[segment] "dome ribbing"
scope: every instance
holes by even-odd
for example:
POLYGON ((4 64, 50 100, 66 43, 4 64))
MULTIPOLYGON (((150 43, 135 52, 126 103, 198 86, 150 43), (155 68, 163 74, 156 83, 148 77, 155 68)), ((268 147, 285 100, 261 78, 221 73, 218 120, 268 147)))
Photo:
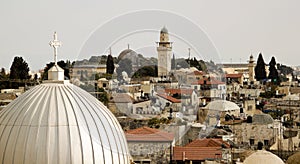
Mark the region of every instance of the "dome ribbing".
POLYGON ((47 83, 39 85, 26 92, 1 111, 0 116, 0 162, 5 164, 14 163, 26 164, 37 163, 105 163, 109 164, 114 163, 129 163, 129 153, 125 136, 123 130, 114 116, 105 106, 90 94, 78 87, 68 83, 62 82, 60 83, 47 83))

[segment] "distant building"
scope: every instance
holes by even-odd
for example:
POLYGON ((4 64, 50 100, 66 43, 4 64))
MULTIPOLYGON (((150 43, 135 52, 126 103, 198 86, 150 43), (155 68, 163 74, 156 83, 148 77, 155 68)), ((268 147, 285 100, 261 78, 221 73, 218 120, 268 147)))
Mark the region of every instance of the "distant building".
POLYGON ((225 74, 225 77, 228 85, 229 84, 234 82, 238 82, 237 83, 242 85, 244 81, 244 75, 241 73, 238 73, 234 74, 225 74))
POLYGON ((225 99, 226 97, 226 83, 221 81, 214 78, 205 78, 191 84, 193 88, 199 91, 200 92, 200 96, 206 97, 209 99, 225 99))
POLYGON ((11 102, 18 97, 17 96, 15 93, 0 93, 0 111, 5 107, 11 102))
MULTIPOLYGON (((253 55, 250 55, 250 57, 248 63, 239 63, 223 64, 219 64, 219 66, 221 66, 224 72, 228 74, 243 74, 244 80, 243 78, 243 82, 254 82, 255 80, 255 73, 254 69, 256 65, 254 59, 253 60, 253 55)), ((265 70, 268 72, 268 69, 265 70)))
POLYGON ((187 79, 186 83, 189 84, 193 83, 194 82, 198 81, 204 78, 205 78, 206 74, 205 72, 196 70, 190 73, 186 74, 187 78, 187 79))
POLYGON ((74 65, 70 72, 71 79, 82 79, 80 78, 88 79, 92 79, 95 77, 91 77, 94 75, 99 73, 100 74, 105 74, 106 72, 106 65, 104 64, 100 64, 98 65, 74 65))
POLYGON ((102 78, 98 79, 98 87, 100 88, 109 89, 109 80, 108 80, 105 78, 102 78))

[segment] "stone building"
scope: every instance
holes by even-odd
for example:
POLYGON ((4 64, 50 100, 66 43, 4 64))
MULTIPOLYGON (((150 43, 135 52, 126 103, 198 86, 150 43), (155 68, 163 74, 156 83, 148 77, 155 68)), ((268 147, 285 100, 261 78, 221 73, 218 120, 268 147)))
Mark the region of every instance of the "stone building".
POLYGON ((147 163, 150 164, 165 163, 169 163, 172 152, 172 147, 174 144, 174 135, 171 133, 165 132, 160 130, 147 127, 141 127, 141 128, 130 130, 125 133, 127 140, 129 149, 133 159, 136 164, 143 164, 147 163))
POLYGON ((232 129, 234 134, 236 135, 236 139, 237 143, 249 146, 253 148, 257 147, 258 142, 262 142, 265 146, 267 148, 268 148, 275 143, 275 132, 273 127, 272 129, 273 123, 273 119, 270 115, 266 114, 255 114, 252 119, 253 123, 245 123, 233 125, 232 129))

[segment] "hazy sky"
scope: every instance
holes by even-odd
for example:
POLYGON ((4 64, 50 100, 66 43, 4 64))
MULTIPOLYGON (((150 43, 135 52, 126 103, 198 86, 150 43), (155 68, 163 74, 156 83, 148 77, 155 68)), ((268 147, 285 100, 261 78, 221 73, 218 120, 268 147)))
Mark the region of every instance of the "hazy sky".
POLYGON ((275 56, 278 62, 289 65, 298 65, 300 50, 299 46, 300 30, 300 1, 294 0, 249 0, 245 1, 235 0, 226 0, 220 1, 210 0, 204 1, 198 0, 192 1, 163 1, 159 0, 145 1, 137 0, 121 1, 107 1, 91 0, 87 1, 71 0, 60 0, 42 1, 38 0, 24 1, 11 0, 0 2, 0 18, 1 22, 0 33, 0 66, 9 69, 15 55, 21 56, 26 60, 32 70, 42 69, 48 62, 53 61, 53 50, 48 44, 52 38, 53 32, 57 31, 59 40, 63 41, 63 45, 59 50, 58 58, 73 60, 87 58, 91 55, 103 54, 107 52, 108 47, 112 47, 113 55, 116 56, 130 44, 130 48, 147 56, 155 56, 155 43, 159 38, 158 31, 165 25, 171 34, 171 38, 174 43, 173 48, 176 56, 187 56, 187 48, 192 47, 191 55, 206 60, 219 60, 225 62, 246 62, 252 52, 256 60, 259 52, 262 52, 266 63, 270 62, 271 56, 275 56))

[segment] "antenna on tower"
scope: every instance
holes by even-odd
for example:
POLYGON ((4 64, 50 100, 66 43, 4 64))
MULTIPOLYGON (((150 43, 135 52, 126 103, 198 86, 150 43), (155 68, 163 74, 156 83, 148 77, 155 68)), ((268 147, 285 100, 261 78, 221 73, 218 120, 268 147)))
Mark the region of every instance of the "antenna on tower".
POLYGON ((189 53, 188 51, 189 57, 190 60, 190 54, 191 48, 188 48, 189 53))
POLYGON ((110 46, 109 51, 110 55, 112 55, 112 50, 110 46))
POLYGON ((128 43, 127 45, 128 47, 126 48, 130 49, 130 45, 128 43))

